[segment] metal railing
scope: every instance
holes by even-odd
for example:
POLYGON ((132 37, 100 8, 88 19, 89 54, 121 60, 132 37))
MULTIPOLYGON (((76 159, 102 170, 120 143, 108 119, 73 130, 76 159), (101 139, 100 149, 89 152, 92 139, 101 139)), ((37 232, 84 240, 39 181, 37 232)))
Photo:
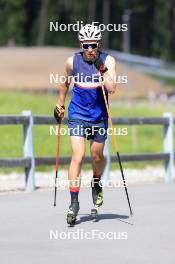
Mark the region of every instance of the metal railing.
POLYGON ((165 77, 174 78, 175 76, 175 65, 173 64, 168 64, 164 62, 164 61, 160 59, 147 57, 133 54, 122 52, 114 50, 108 50, 107 52, 114 57, 118 61, 126 64, 132 66, 132 68, 136 69, 141 72, 153 74, 162 77, 162 76, 165 77))
MULTIPOLYGON (((24 137, 24 157, 18 158, 8 158, 0 159, 0 167, 24 167, 25 171, 25 183, 27 191, 33 191, 35 188, 35 167, 41 165, 55 165, 55 157, 34 157, 33 125, 55 125, 54 117, 50 116, 42 116, 32 115, 32 111, 23 111, 21 115, 0 115, 0 125, 23 125, 24 137)), ((175 122, 171 113, 164 113, 163 118, 113 118, 113 125, 162 125, 164 129, 163 146, 163 153, 151 153, 129 154, 121 154, 121 161, 125 162, 146 161, 157 161, 159 160, 164 161, 165 167, 165 182, 169 182, 173 181, 174 173, 174 161, 173 138, 173 126, 175 122)), ((106 142, 104 150, 104 154, 106 158, 106 166, 104 172, 104 179, 109 179, 110 162, 114 162, 118 158, 114 155, 110 155, 109 146, 109 137, 106 142)), ((69 164, 71 159, 70 155, 64 157, 60 157, 60 164, 69 164)), ((85 163, 91 163, 91 158, 86 156, 85 163)), ((67 124, 67 118, 64 118, 63 124, 67 124)))

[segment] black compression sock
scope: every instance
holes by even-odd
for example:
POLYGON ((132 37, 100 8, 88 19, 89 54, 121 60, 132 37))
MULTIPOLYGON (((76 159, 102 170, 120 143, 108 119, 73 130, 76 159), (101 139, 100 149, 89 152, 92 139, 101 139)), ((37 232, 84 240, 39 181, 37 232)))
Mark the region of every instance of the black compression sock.
POLYGON ((101 177, 98 177, 95 175, 93 175, 92 183, 91 184, 92 188, 93 188, 98 192, 99 192, 103 189, 102 188, 100 183, 101 177))
POLYGON ((71 203, 76 202, 78 202, 78 198, 79 192, 70 192, 71 196, 71 203))

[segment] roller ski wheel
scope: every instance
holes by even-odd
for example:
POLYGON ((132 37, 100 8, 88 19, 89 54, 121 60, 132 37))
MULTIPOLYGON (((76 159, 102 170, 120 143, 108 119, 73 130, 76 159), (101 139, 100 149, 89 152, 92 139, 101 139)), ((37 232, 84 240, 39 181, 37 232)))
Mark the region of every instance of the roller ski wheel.
POLYGON ((91 209, 91 213, 92 221, 94 222, 98 221, 98 216, 99 206, 95 206, 94 209, 91 209))
POLYGON ((71 204, 68 211, 67 216, 67 224, 71 226, 74 226, 76 223, 76 219, 78 214, 79 208, 79 203, 77 202, 75 202, 71 204))
POLYGON ((98 214, 100 206, 102 206, 103 202, 103 193, 101 192, 99 193, 97 193, 99 194, 94 197, 93 195, 94 207, 95 208, 91 209, 91 213, 92 221, 94 222, 98 221, 98 214))

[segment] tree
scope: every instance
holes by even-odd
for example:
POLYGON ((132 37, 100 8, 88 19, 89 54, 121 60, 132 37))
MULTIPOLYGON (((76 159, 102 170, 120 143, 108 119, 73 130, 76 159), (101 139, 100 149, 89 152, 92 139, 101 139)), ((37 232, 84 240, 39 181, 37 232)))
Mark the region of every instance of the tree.
MULTIPOLYGON (((110 0, 103 0, 103 23, 104 25, 108 25, 110 21, 110 0)), ((104 48, 108 49, 109 47, 109 31, 105 30, 103 36, 103 42, 104 48)))
POLYGON ((4 45, 13 44, 13 45, 17 44, 21 44, 25 42, 25 40, 24 27, 26 19, 25 0, 4 0, 0 1, 0 29, 1 27, 0 34, 0 45, 4 45))
POLYGON ((95 21, 96 17, 96 0, 89 0, 88 3, 89 1, 88 6, 88 22, 91 23, 95 21))
POLYGON ((46 33, 47 24, 48 20, 47 21, 48 16, 48 12, 49 0, 42 0, 41 3, 40 13, 39 24, 38 36, 37 41, 37 45, 44 45, 44 44, 46 33))

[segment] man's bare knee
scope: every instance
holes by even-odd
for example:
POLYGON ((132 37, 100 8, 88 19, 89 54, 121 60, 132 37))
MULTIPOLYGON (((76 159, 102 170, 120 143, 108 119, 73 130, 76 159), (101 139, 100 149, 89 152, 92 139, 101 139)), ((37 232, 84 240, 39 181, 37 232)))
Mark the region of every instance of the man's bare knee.
POLYGON ((100 162, 104 160, 104 156, 103 153, 101 153, 91 152, 91 155, 92 161, 96 162, 100 162))
POLYGON ((85 158, 85 156, 80 154, 73 154, 72 157, 72 161, 78 165, 81 165, 83 162, 85 158))

